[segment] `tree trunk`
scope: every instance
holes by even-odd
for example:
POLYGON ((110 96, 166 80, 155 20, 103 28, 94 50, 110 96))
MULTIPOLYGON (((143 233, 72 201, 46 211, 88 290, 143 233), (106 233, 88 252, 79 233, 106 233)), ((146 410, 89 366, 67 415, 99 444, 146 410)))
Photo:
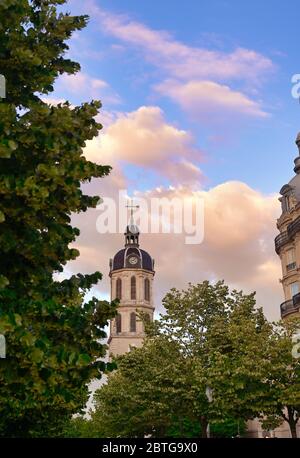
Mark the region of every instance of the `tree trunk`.
POLYGON ((201 433, 201 437, 203 438, 207 438, 207 432, 208 422, 206 417, 202 416, 200 417, 201 433))
POLYGON ((290 428, 291 432, 292 438, 297 438, 296 422, 294 420, 290 420, 289 423, 290 428))
POLYGON ((293 407, 287 406, 288 418, 285 419, 288 421, 292 437, 293 438, 297 438, 297 432, 296 428, 297 422, 297 416, 295 419, 295 410, 293 407))

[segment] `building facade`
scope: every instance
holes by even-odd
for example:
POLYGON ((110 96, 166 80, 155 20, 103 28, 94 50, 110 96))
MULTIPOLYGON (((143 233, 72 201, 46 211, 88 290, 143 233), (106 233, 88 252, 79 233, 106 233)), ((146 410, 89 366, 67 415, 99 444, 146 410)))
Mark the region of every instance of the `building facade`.
MULTIPOLYGON (((275 237, 275 249, 281 260, 282 272, 282 277, 281 282, 283 287, 284 297, 284 301, 280 306, 281 319, 289 319, 296 316, 300 316, 300 132, 296 139, 296 144, 299 150, 299 154, 294 161, 295 166, 294 168, 295 176, 286 184, 280 189, 281 214, 277 221, 277 227, 280 233, 275 237)), ((288 424, 285 422, 273 431, 264 431, 260 422, 256 419, 248 422, 248 428, 247 433, 248 437, 267 437, 290 438, 291 434, 288 424)), ((300 423, 297 427, 297 433, 300 434, 300 423)))
POLYGON ((295 176, 291 179, 289 183, 284 185, 280 191, 281 196, 280 198, 282 213, 277 222, 277 227, 280 233, 275 239, 275 249, 280 258, 282 267, 282 277, 281 281, 284 293, 284 301, 280 306, 281 318, 286 319, 300 314, 300 132, 295 141, 299 151, 298 157, 294 161, 295 166, 294 168, 295 176))
POLYGON ((143 322, 138 315, 140 311, 145 314, 145 318, 152 321, 154 312, 153 292, 154 266, 154 261, 150 255, 144 250, 139 247, 139 228, 134 224, 132 214, 130 224, 126 226, 125 237, 125 244, 124 248, 117 252, 114 257, 110 260, 110 270, 111 300, 118 298, 120 302, 117 316, 110 323, 110 333, 108 341, 109 347, 109 355, 120 355, 130 351, 131 346, 141 347, 145 335, 143 322))

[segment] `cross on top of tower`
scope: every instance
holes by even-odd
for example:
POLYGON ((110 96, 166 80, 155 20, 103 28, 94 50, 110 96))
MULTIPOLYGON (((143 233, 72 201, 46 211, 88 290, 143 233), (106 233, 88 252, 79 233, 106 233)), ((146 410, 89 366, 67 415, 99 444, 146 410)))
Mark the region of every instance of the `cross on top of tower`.
POLYGON ((134 212, 133 211, 134 209, 138 209, 139 207, 139 205, 134 205, 133 203, 133 199, 130 200, 131 204, 129 206, 127 203, 126 208, 130 208, 130 217, 129 226, 134 225, 134 221, 133 216, 134 212))
POLYGON ((131 204, 127 204, 126 207, 130 209, 130 216, 129 223, 126 228, 125 237, 125 246, 133 245, 138 246, 139 244, 139 229, 137 225, 135 224, 134 219, 134 209, 138 209, 140 205, 135 205, 133 204, 133 200, 131 198, 131 204))

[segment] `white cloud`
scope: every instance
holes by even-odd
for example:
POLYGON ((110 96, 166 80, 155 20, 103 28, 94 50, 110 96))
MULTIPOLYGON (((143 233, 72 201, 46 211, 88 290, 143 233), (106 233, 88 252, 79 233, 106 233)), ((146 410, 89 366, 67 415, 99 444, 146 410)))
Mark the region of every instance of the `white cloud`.
POLYGON ((231 87, 234 81, 238 83, 240 87, 248 88, 249 94, 257 94, 257 87, 274 71, 275 67, 271 59, 254 50, 238 47, 230 52, 222 51, 190 46, 177 40, 169 33, 163 30, 155 30, 142 23, 133 20, 127 15, 114 14, 98 6, 94 1, 90 0, 87 6, 91 14, 98 22, 101 30, 140 53, 142 58, 158 68, 160 77, 164 82, 157 86, 159 93, 168 95, 184 109, 199 119, 213 125, 218 121, 217 117, 227 113, 260 118, 264 118, 268 115, 261 107, 260 101, 254 100, 240 90, 236 90, 231 87), (209 113, 204 117, 205 110, 209 113))
POLYGON ((88 4, 92 15, 97 18, 102 27, 110 35, 141 50, 146 58, 161 69, 163 69, 173 76, 182 79, 214 78, 226 80, 231 79, 243 79, 255 81, 274 69, 274 65, 270 59, 253 50, 238 47, 234 51, 227 53, 219 51, 214 51, 203 48, 189 46, 176 40, 167 31, 154 30, 141 23, 131 20, 128 16, 113 14, 105 10, 100 8, 93 2, 89 2, 88 4))
POLYGON ((62 104, 66 102, 66 100, 62 98, 46 97, 42 97, 42 101, 48 104, 53 106, 57 106, 58 104, 62 104))
POLYGON ((56 85, 56 90, 60 93, 71 95, 71 96, 78 95, 82 96, 84 101, 88 98, 92 98, 96 99, 100 98, 102 102, 106 105, 115 105, 121 103, 121 99, 119 95, 112 90, 107 82, 101 79, 92 77, 87 74, 82 72, 79 72, 73 75, 64 74, 58 78, 56 85))
POLYGON ((143 106, 132 112, 120 114, 115 118, 97 138, 87 143, 85 154, 90 160, 101 163, 105 162, 114 165, 123 162, 149 169, 160 175, 170 179, 173 183, 180 184, 197 181, 202 180, 202 174, 196 163, 202 159, 202 152, 195 146, 195 141, 190 132, 178 128, 165 120, 163 111, 159 107, 143 106))
MULTIPOLYGON (((161 298, 172 287, 185 288, 189 281, 195 283, 207 279, 212 280, 223 279, 232 287, 242 289, 246 292, 257 291, 258 305, 262 305, 269 318, 276 320, 279 316, 279 306, 283 299, 283 294, 278 279, 281 275, 280 261, 274 250, 274 238, 277 232, 276 224, 279 208, 277 197, 260 193, 241 182, 227 182, 206 191, 193 192, 189 189, 182 187, 163 188, 150 190, 146 193, 137 192, 137 196, 146 197, 148 201, 152 197, 204 199, 205 205, 205 228, 204 243, 197 245, 185 245, 186 234, 142 234, 140 239, 142 248, 150 252, 155 259, 156 265, 155 287, 156 307, 161 311, 161 298)), ((96 230, 96 221, 99 214, 98 210, 90 210, 84 215, 74 215, 73 221, 81 230, 81 235, 76 244, 81 252, 80 259, 69 264, 68 268, 74 271, 103 271, 104 277, 99 287, 106 295, 109 290, 108 261, 123 245, 123 234, 99 234, 96 230)), ((91 194, 99 194, 104 198, 108 195, 117 201, 119 187, 108 178, 96 181, 87 187, 91 194)))
POLYGON ((166 81, 156 87, 157 91, 171 98, 174 102, 179 104, 185 111, 204 122, 211 121, 211 117, 217 116, 224 121, 227 119, 225 115, 233 116, 240 115, 260 118, 264 118, 268 116, 266 112, 262 110, 258 103, 250 99, 242 93, 231 89, 227 86, 210 81, 190 81, 186 83, 181 83, 174 81, 166 81))

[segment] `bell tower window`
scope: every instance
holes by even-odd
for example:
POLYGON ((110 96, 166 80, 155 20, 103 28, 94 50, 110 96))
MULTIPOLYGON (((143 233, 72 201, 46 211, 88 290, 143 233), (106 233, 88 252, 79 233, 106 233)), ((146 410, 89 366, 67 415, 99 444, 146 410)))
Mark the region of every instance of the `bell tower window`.
POLYGON ((134 312, 133 311, 130 315, 130 332, 136 332, 136 313, 134 312))
POLYGON ((118 313, 116 317, 116 333, 118 334, 122 332, 122 319, 121 314, 118 313))
POLYGON ((136 300, 136 277, 132 276, 134 277, 131 277, 131 300, 136 300))
POLYGON ((150 282, 148 278, 146 278, 144 282, 144 294, 145 300, 149 302, 150 300, 150 282))
POLYGON ((116 298, 118 299, 122 299, 122 281, 119 277, 116 282, 116 298))

